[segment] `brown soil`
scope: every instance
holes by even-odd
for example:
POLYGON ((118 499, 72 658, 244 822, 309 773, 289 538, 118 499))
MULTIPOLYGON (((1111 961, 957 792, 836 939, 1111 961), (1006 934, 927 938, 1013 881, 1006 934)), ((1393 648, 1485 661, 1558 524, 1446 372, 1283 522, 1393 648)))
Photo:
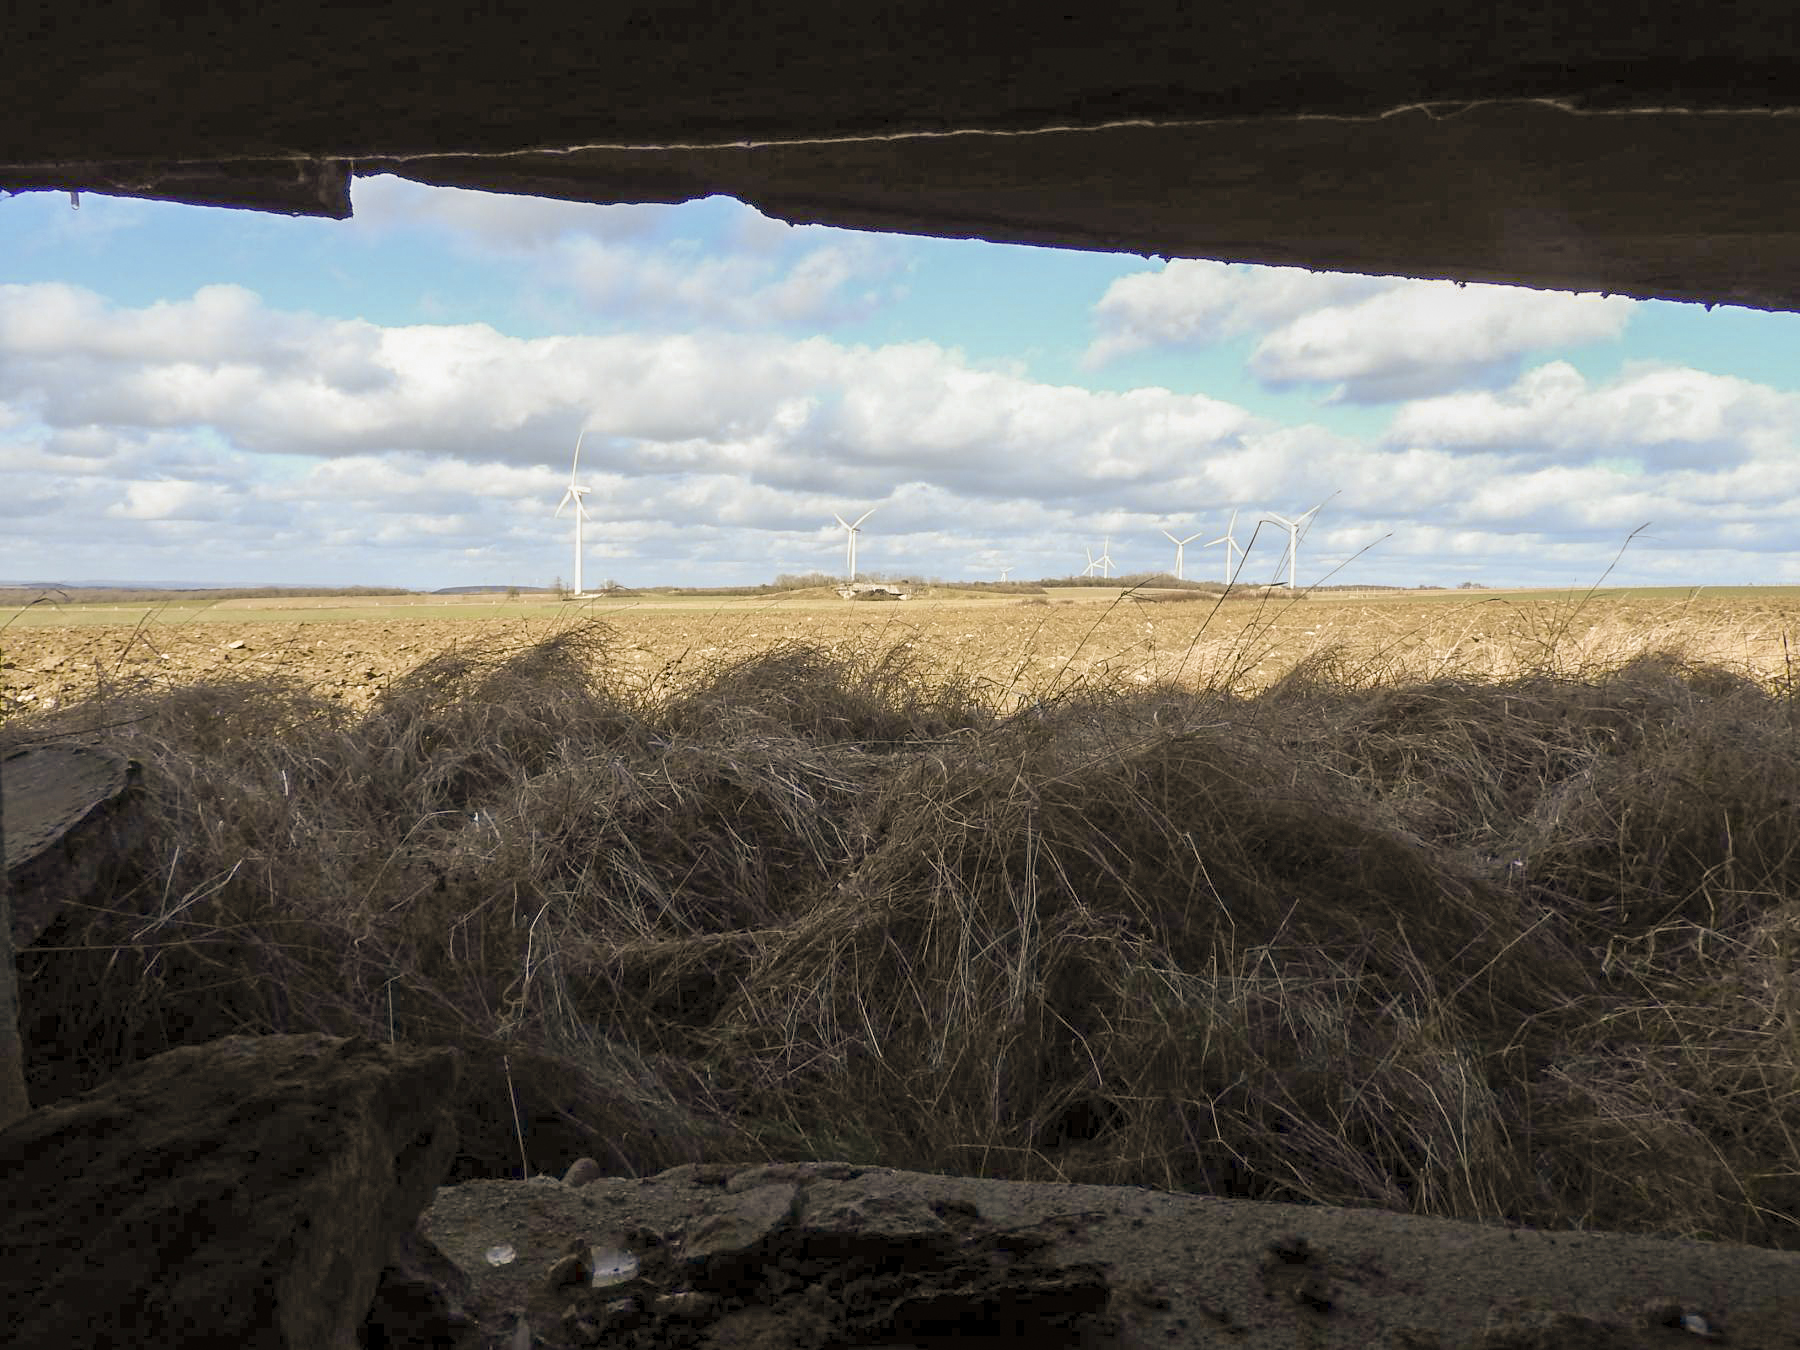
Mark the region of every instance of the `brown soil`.
MULTIPOLYGON (((718 612, 619 608, 600 615, 617 633, 605 654, 607 672, 643 687, 796 638, 828 645, 913 637, 928 669, 983 676, 999 702, 1043 696, 1049 687, 1086 676, 1120 673, 1145 683, 1164 677, 1199 683, 1223 678, 1250 688, 1267 685, 1306 657, 1333 651, 1343 665, 1408 678, 1469 674, 1508 677, 1553 648, 1563 665, 1604 664, 1626 651, 1663 648, 1770 678, 1788 674, 1788 632, 1800 627, 1800 601, 1704 599, 1689 602, 1512 600, 1502 597, 1462 603, 1341 599, 1298 601, 1129 600, 1113 605, 1052 595, 1048 600, 994 600, 977 603, 718 612)), ((538 619, 380 619, 332 624, 217 616, 205 620, 140 626, 14 627, 0 636, 0 696, 31 707, 54 707, 108 685, 143 678, 169 684, 234 672, 283 673, 351 706, 364 707, 387 682, 454 644, 504 636, 524 640, 553 632, 559 621, 538 619)))

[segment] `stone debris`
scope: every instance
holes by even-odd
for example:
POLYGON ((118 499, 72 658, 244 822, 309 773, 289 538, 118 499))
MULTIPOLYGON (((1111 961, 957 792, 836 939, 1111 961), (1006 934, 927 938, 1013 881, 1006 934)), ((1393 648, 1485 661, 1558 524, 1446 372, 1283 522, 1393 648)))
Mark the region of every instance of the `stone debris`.
POLYGON ((596 1160, 590 1157, 582 1157, 568 1168, 562 1180, 565 1185, 572 1187, 578 1187, 588 1184, 601 1176, 601 1171, 596 1160))
POLYGON ((553 1291, 573 1285, 590 1285, 592 1281, 592 1249, 585 1240, 575 1239, 570 1242, 568 1251, 551 1266, 546 1278, 547 1287, 553 1291))

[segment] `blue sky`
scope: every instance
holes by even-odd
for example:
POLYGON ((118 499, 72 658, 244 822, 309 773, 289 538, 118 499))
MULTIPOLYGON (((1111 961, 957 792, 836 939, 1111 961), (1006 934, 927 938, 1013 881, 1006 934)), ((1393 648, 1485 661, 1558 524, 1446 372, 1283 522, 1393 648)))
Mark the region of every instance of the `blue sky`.
POLYGON ((1250 581, 1280 572, 1286 533, 1255 521, 1324 504, 1300 547, 1301 582, 1586 586, 1646 522, 1610 579, 1640 585, 1799 583, 1800 316, 1578 295, 789 227, 730 200, 614 208, 440 190, 382 177, 357 182, 351 222, 306 220, 105 198, 32 194, 0 202, 0 580, 445 586, 573 581, 570 521, 553 519, 580 431, 588 511, 584 582, 742 584, 843 566, 843 533, 831 518, 872 512, 858 544, 862 571, 958 578, 1068 576, 1105 545, 1118 571, 1169 569, 1183 535, 1188 575, 1218 576, 1231 512, 1250 581))

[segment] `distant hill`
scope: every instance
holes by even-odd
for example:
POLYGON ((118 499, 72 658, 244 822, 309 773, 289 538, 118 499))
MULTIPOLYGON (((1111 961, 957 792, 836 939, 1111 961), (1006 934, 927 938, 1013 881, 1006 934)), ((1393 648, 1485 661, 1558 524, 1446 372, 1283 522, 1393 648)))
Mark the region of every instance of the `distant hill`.
POLYGON ((112 580, 56 581, 29 580, 25 581, 0 581, 0 587, 8 589, 51 590, 168 591, 201 591, 238 588, 241 583, 147 580, 112 580))
POLYGON ((399 596, 411 593, 400 588, 272 586, 249 587, 180 585, 161 589, 142 582, 118 586, 89 581, 85 583, 0 584, 0 607, 40 604, 141 604, 269 598, 285 599, 320 596, 399 596))
POLYGON ((551 588, 530 586, 477 585, 471 586, 440 588, 429 593, 439 595, 512 594, 551 594, 551 588))

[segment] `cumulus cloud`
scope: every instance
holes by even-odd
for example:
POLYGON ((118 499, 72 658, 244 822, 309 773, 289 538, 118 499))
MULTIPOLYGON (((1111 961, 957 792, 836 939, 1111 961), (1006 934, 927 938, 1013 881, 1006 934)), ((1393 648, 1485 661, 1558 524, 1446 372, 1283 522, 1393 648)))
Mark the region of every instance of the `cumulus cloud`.
POLYGON ((1268 384, 1335 383, 1336 395, 1355 402, 1386 402, 1511 373, 1524 353, 1552 346, 1565 347, 1619 336, 1636 302, 1623 297, 1531 291, 1507 286, 1457 286, 1447 282, 1406 281, 1350 304, 1333 305, 1304 314, 1263 337, 1251 356, 1251 369, 1268 384))
POLYGON ((395 327, 272 312, 236 288, 206 288, 189 300, 124 310, 67 286, 0 287, 0 397, 29 408, 41 423, 66 434, 97 423, 131 430, 210 429, 233 445, 264 453, 334 457, 410 451, 528 464, 557 460, 580 428, 589 429, 585 464, 631 476, 723 471, 785 487, 819 481, 864 494, 887 487, 896 469, 907 465, 977 495, 1014 493, 1023 474, 1037 496, 1077 496, 1103 480, 1122 492, 1195 475, 1206 453, 1234 454, 1261 424, 1242 409, 1207 397, 1149 388, 1120 393, 1044 385, 1017 373, 981 369, 930 342, 852 348, 821 338, 788 341, 728 333, 517 339, 481 325, 395 327))
POLYGON ((358 181, 354 201, 360 227, 378 236, 405 227, 435 230, 466 254, 523 263, 533 285, 547 295, 572 298, 591 314, 664 327, 696 323, 755 329, 799 325, 827 326, 861 317, 886 302, 900 264, 898 244, 891 239, 816 226, 792 226, 766 218, 748 206, 723 198, 706 202, 703 236, 689 237, 700 218, 669 205, 596 205, 428 187, 387 176, 358 181))
POLYGON ((126 483, 125 498, 107 508, 108 516, 145 521, 216 521, 230 515, 235 504, 231 490, 216 484, 176 480, 126 483))
MULTIPOLYGON (((1303 566, 1325 572, 1384 534, 1383 559, 1433 558, 1497 537, 1614 545, 1644 519, 1755 526, 1750 548, 1780 553, 1800 485, 1791 395, 1694 371, 1638 367, 1600 386, 1553 362, 1476 404, 1428 398, 1399 409, 1386 440, 1368 441, 1312 425, 1283 425, 1216 398, 1155 388, 1109 391, 1049 383, 921 341, 879 347, 729 332, 517 338, 480 324, 391 326, 272 310, 248 290, 212 286, 184 299, 121 307, 72 286, 0 286, 0 404, 10 411, 0 448, 11 500, 54 503, 51 516, 0 534, 0 565, 13 575, 42 575, 41 557, 96 548, 89 521, 108 517, 106 548, 157 550, 210 577, 241 578, 244 558, 286 558, 287 573, 333 564, 338 579, 372 581, 366 549, 544 580, 567 565, 565 523, 551 520, 581 430, 594 564, 629 581, 751 579, 838 565, 842 541, 830 515, 877 507, 861 552, 868 567, 954 574, 1013 563, 1040 575, 1074 571, 1107 534, 1120 567, 1169 566, 1159 529, 1214 538, 1237 506, 1241 542, 1265 510, 1293 516, 1336 492, 1309 532, 1303 566), (1763 458, 1689 453, 1709 436, 1763 458)), ((1273 572, 1281 541, 1267 529, 1246 576, 1273 572)), ((450 570, 433 585, 485 578, 450 570)), ((1219 557, 1187 551, 1197 572, 1219 557)))
POLYGON ((1248 367, 1270 386, 1328 385, 1332 397, 1354 402, 1382 402, 1434 393, 1471 381, 1487 382, 1510 375, 1527 352, 1618 337, 1636 302, 1620 297, 1539 292, 1512 287, 1310 273, 1303 270, 1175 260, 1158 270, 1116 279, 1094 309, 1099 333, 1085 357, 1091 367, 1132 351, 1155 346, 1203 346, 1247 334, 1258 335, 1248 367))
POLYGON ((825 244, 789 258, 756 253, 702 257, 692 253, 625 249, 592 240, 572 240, 560 252, 556 269, 564 284, 594 312, 658 316, 731 327, 757 329, 805 323, 826 326, 864 316, 884 302, 884 288, 866 283, 893 268, 874 258, 879 248, 863 243, 825 244))
POLYGON ((1206 345, 1241 334, 1281 327, 1312 311, 1378 294, 1387 283, 1378 278, 1195 260, 1171 260, 1157 270, 1132 274, 1113 281, 1095 307, 1096 325, 1101 331, 1086 353, 1090 368, 1144 347, 1171 345, 1206 345))
POLYGON ((431 227, 485 249, 527 255, 573 236, 621 241, 645 238, 668 222, 676 207, 664 204, 595 204, 536 197, 432 187, 390 175, 358 177, 353 184, 353 231, 382 234, 403 227, 431 227))
POLYGON ((1742 459, 1791 455, 1795 445, 1791 429, 1800 421, 1800 396, 1729 376, 1669 365, 1635 363, 1607 382, 1592 384, 1566 361, 1553 361, 1527 371, 1501 390, 1467 390, 1407 404, 1394 415, 1387 438, 1390 443, 1560 455, 1631 455, 1646 464, 1670 467, 1717 465, 1742 459))

